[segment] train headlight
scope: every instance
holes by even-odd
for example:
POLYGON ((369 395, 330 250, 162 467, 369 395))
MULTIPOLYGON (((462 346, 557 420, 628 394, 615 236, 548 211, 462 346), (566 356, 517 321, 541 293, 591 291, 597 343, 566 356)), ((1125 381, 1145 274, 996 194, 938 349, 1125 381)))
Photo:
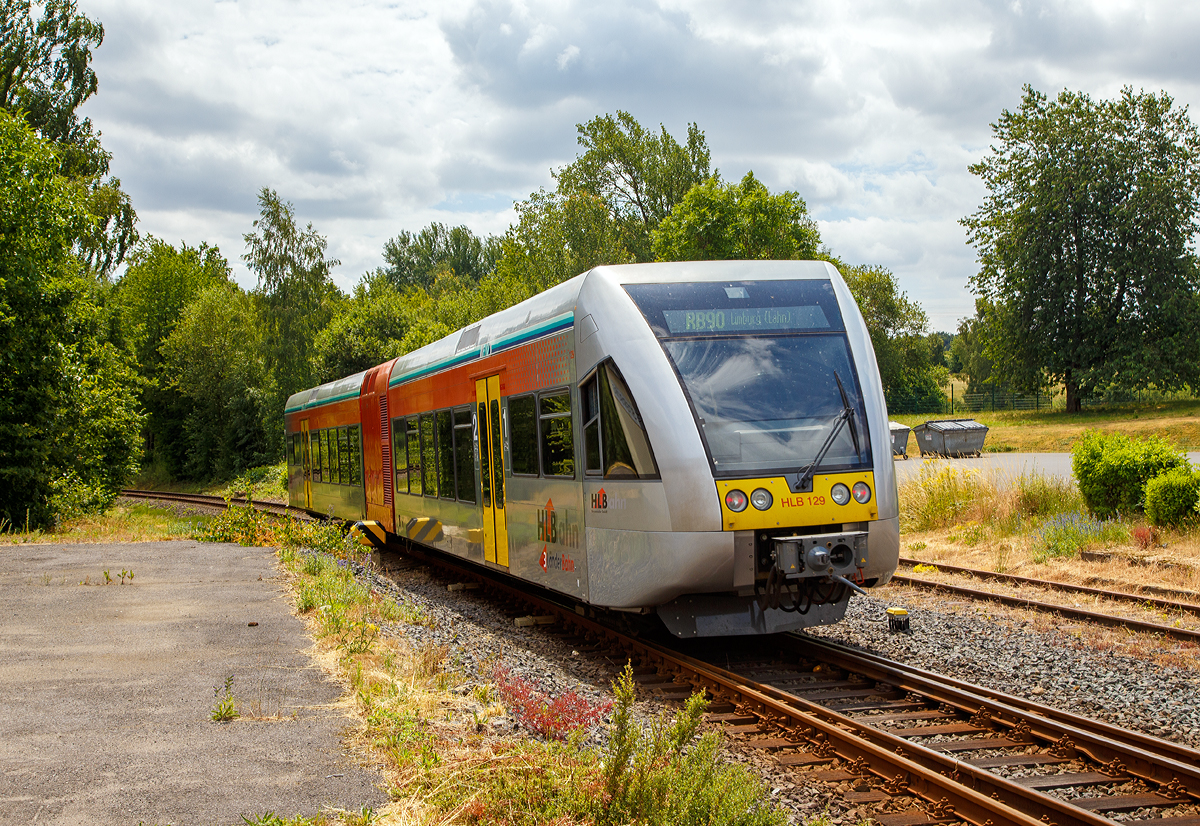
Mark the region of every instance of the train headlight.
POLYGON ((732 512, 739 513, 746 509, 748 502, 746 494, 740 490, 735 489, 729 491, 725 497, 725 504, 732 512))
POLYGON ((865 504, 871 500, 871 491, 869 487, 865 482, 860 481, 855 483, 852 490, 855 501, 861 504, 865 504))
POLYGON ((750 500, 751 504, 757 509, 761 511, 768 510, 773 503, 773 498, 770 492, 762 488, 758 488, 751 493, 750 500))
POLYGON ((831 489, 831 497, 836 504, 841 505, 845 505, 850 501, 851 495, 850 489, 845 485, 841 483, 836 483, 831 489))

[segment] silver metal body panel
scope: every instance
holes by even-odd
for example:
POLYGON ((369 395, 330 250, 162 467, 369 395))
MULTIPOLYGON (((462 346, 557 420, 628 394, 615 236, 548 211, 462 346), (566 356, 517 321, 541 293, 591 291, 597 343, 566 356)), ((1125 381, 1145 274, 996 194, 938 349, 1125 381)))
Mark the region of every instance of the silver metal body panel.
POLYGON ((433 541, 425 540, 424 544, 463 558, 481 562, 484 558, 482 542, 471 542, 471 531, 479 531, 482 526, 480 509, 476 505, 452 500, 401 493, 396 493, 395 498, 396 525, 394 530, 397 535, 404 536, 410 519, 426 517, 438 519, 442 526, 442 539, 433 541))
POLYGON ((584 501, 578 480, 517 477, 508 476, 506 480, 507 493, 506 508, 509 542, 509 573, 521 578, 586 601, 591 601, 589 557, 585 543, 584 501))
POLYGON ((671 600, 683 594, 733 590, 734 533, 717 531, 693 532, 658 532, 596 528, 588 526, 586 536, 592 582, 591 603, 607 607, 630 608, 651 607, 671 600))

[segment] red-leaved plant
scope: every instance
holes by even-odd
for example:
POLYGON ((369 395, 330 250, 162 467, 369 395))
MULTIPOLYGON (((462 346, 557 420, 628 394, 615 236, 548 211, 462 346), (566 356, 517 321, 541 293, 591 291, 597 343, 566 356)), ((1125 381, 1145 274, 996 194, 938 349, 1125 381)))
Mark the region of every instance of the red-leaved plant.
POLYGON ((1132 532, 1133 537, 1138 547, 1142 550, 1147 550, 1158 542, 1159 539, 1157 530, 1152 526, 1147 527, 1137 527, 1132 532))
POLYGON ((518 722, 530 730, 548 739, 564 740, 574 731, 591 727, 600 721, 612 708, 612 702, 594 703, 572 690, 568 690, 552 698, 524 677, 512 673, 507 666, 500 664, 494 668, 492 676, 503 702, 518 722))

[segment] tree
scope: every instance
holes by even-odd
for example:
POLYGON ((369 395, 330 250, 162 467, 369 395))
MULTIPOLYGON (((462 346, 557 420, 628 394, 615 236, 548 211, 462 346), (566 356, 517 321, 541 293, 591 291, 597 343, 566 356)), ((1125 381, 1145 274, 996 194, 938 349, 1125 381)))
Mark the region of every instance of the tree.
POLYGON ((986 327, 989 317, 990 307, 984 302, 978 301, 976 317, 962 319, 950 350, 949 368, 951 372, 958 374, 967 380, 967 393, 980 393, 996 387, 996 383, 993 373, 991 359, 987 357, 986 346, 988 339, 986 327))
POLYGON ((20 119, 0 110, 0 523, 41 526, 51 523, 56 515, 55 494, 66 494, 73 481, 91 488, 93 504, 104 504, 136 469, 136 444, 142 418, 136 404, 136 388, 128 356, 106 339, 111 325, 104 307, 106 285, 85 274, 71 249, 93 220, 87 211, 86 192, 59 173, 60 160, 53 146, 41 139, 20 119))
POLYGON ((715 176, 691 188, 652 234, 652 245, 656 259, 666 261, 745 259, 810 259, 818 257, 821 242, 816 223, 808 216, 805 203, 797 193, 789 191, 774 195, 749 172, 739 184, 724 184, 715 176))
POLYGON ((1086 94, 1063 91, 1053 102, 1027 85, 1018 111, 1004 111, 992 129, 997 142, 991 155, 969 168, 988 186, 989 194, 977 212, 962 221, 979 253, 980 271, 971 280, 972 290, 995 309, 987 350, 999 377, 1025 391, 1060 382, 1065 386, 1068 410, 1077 411, 1084 395, 1112 386, 1124 389, 1196 387, 1200 374, 1195 344, 1200 328, 1199 279, 1194 250, 1200 192, 1200 138, 1185 109, 1175 109, 1171 97, 1123 90, 1116 100, 1095 102, 1086 94))
POLYGON ((167 386, 192 401, 184 430, 184 442, 187 446, 185 474, 198 479, 227 477, 270 460, 279 450, 272 444, 269 426, 275 408, 263 389, 268 380, 259 317, 254 300, 231 282, 218 282, 201 290, 187 307, 161 347, 167 386))
POLYGON ((76 110, 99 89, 97 77, 91 66, 91 51, 103 42, 103 25, 77 12, 75 0, 48 0, 41 4, 41 17, 35 20, 32 0, 5 0, 0 7, 0 108, 19 116, 42 137, 56 145, 60 174, 79 182, 88 189, 87 208, 96 219, 74 240, 77 254, 93 272, 107 278, 137 241, 136 213, 118 178, 108 177, 111 156, 102 147, 89 119, 80 119, 76 110))
POLYGON ((138 371, 144 381, 142 397, 148 416, 144 437, 144 454, 172 476, 183 475, 186 455, 185 422, 193 407, 189 398, 170 388, 168 378, 164 373, 161 346, 174 329, 186 307, 201 291, 215 284, 228 282, 231 276, 229 264, 217 248, 203 243, 197 248, 182 243, 179 249, 157 238, 148 237, 129 256, 129 266, 115 286, 113 302, 118 312, 122 338, 136 356, 138 371))
POLYGON ((502 242, 503 253, 497 269, 498 283, 506 283, 512 290, 512 304, 601 264, 630 263, 635 259, 622 243, 620 229, 604 202, 597 196, 582 192, 548 193, 543 190, 533 194, 526 202, 516 204, 518 223, 510 227, 502 242))
POLYGON ((661 124, 658 134, 641 126, 629 113, 618 110, 616 116, 606 115, 577 126, 579 144, 586 150, 573 163, 555 172, 559 194, 567 198, 575 193, 591 195, 604 203, 616 224, 621 245, 631 253, 636 262, 654 261, 650 235, 691 189, 711 176, 709 151, 704 135, 694 123, 689 124, 686 146, 679 144, 661 124))
POLYGON ((264 187, 259 195, 260 217, 253 222, 257 231, 243 236, 248 248, 243 259, 258 279, 255 295, 259 302, 269 380, 273 389, 268 425, 279 436, 277 450, 282 451, 282 421, 284 404, 288 396, 317 383, 314 346, 316 335, 332 318, 336 304, 345 298, 332 282, 330 272, 340 261, 325 258, 327 242, 309 223, 303 231, 298 229, 292 205, 281 200, 275 192, 264 187))
POLYGON ((935 363, 927 334, 927 317, 923 309, 900 290, 893 274, 885 268, 877 266, 848 266, 834 259, 863 316, 876 354, 884 391, 889 405, 919 409, 939 405, 943 397, 941 385, 948 374, 946 368, 935 363))
POLYGON ((384 257, 389 265, 381 270, 395 287, 402 290, 412 286, 430 287, 439 272, 449 270, 468 277, 477 282, 494 270, 501 253, 501 240, 493 236, 481 239, 464 226, 449 228, 442 224, 435 222, 416 233, 403 231, 385 243, 384 257))

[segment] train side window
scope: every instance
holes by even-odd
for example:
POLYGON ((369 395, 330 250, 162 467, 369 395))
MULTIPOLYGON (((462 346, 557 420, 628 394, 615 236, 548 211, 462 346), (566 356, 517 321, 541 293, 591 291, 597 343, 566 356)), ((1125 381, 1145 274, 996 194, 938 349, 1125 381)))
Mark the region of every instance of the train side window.
POLYGON ((332 474, 335 463, 332 461, 331 444, 329 437, 329 432, 326 428, 321 431, 321 445, 322 459, 323 481, 326 483, 334 483, 337 481, 332 474))
POLYGON ((351 484, 352 478, 352 467, 349 438, 349 427, 341 427, 336 429, 338 442, 339 468, 340 484, 345 485, 351 484))
POLYGON ((407 435, 408 475, 408 492, 415 495, 421 495, 423 477, 422 470, 418 420, 416 416, 408 419, 406 431, 407 435))
POLYGON ((338 428, 330 428, 326 430, 327 435, 329 454, 329 478, 326 480, 334 484, 342 484, 341 474, 342 470, 341 445, 338 438, 338 428))
POLYGON ((441 497, 451 499, 455 498, 455 485, 454 474, 455 470, 453 428, 452 413, 448 410, 437 412, 436 419, 438 466, 438 487, 441 497))
POLYGON ((574 447, 572 431, 570 392, 566 390, 539 396, 539 411, 541 442, 542 467, 543 475, 574 477, 574 447))
POLYGON ((362 485, 362 461, 360 445, 361 445, 361 425, 355 425, 348 428, 348 438, 350 461, 351 484, 356 485, 362 485))
POLYGON ((471 408, 462 408, 454 411, 454 426, 453 424, 457 488, 457 500, 473 503, 476 501, 476 489, 473 424, 471 408))
POLYGON ((604 472, 601 457, 601 434, 598 373, 581 386, 581 402, 583 410, 585 458, 585 475, 600 475, 604 472))
POLYGON ((603 470, 604 478, 659 478, 659 474, 643 421, 628 388, 616 367, 611 361, 601 365, 595 379, 598 389, 603 470))
POLYGON ((322 453, 320 435, 320 431, 310 431, 310 448, 311 454, 310 458, 312 469, 312 482, 321 482, 323 478, 321 461, 322 453))
POLYGON ((514 475, 538 475, 538 428, 535 396, 530 395, 508 398, 509 443, 511 458, 511 470, 514 475))
POLYGON ((408 488, 407 473, 407 443, 405 425, 405 419, 393 419, 391 423, 392 455, 394 478, 394 491, 400 493, 407 493, 408 488))
POLYGON ((425 414, 420 416, 420 429, 423 481, 423 491, 425 496, 434 497, 438 496, 435 432, 435 423, 433 414, 425 414))

